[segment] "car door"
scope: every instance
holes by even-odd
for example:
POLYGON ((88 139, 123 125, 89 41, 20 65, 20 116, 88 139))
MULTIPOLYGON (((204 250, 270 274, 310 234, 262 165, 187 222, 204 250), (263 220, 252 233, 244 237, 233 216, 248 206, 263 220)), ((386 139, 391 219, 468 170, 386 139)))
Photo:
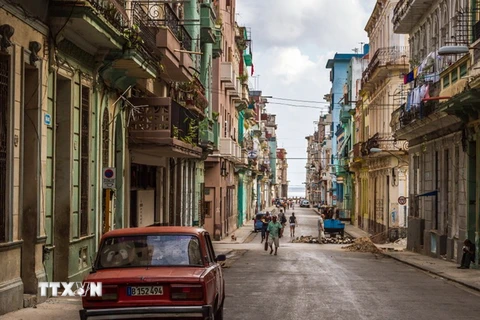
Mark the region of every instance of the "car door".
POLYGON ((209 258, 209 262, 212 268, 212 271, 215 278, 215 284, 219 299, 221 300, 224 296, 224 285, 223 273, 221 267, 216 261, 216 257, 215 253, 209 233, 205 233, 205 240, 209 258))

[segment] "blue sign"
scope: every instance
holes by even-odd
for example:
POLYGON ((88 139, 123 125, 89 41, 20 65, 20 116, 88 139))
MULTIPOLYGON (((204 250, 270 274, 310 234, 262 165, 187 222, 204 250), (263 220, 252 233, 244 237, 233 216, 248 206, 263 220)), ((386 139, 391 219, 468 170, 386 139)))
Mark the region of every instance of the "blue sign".
POLYGON ((45 125, 50 126, 51 124, 51 115, 47 113, 44 116, 44 121, 45 125))

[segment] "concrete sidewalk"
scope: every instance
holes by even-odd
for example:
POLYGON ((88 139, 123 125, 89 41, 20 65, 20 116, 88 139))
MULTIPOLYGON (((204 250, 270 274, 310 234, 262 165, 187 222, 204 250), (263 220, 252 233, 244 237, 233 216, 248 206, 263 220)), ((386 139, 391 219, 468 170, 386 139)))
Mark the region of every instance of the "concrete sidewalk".
MULTIPOLYGON (((435 258, 406 250, 406 241, 400 243, 374 244, 380 249, 384 255, 406 264, 437 276, 462 285, 474 290, 480 291, 480 269, 457 269, 458 265, 451 261, 435 258)), ((345 232, 354 238, 369 237, 372 235, 359 228, 347 223, 345 225, 345 232)), ((314 210, 318 214, 320 213, 316 210, 314 210)))
MULTIPOLYGON (((458 265, 453 262, 424 255, 406 250, 405 242, 398 244, 393 243, 381 244, 374 244, 380 249, 384 255, 406 264, 437 276, 462 285, 475 290, 480 291, 480 269, 457 269, 458 265)), ((354 226, 346 224, 346 232, 356 238, 361 237, 370 236, 367 232, 354 226)))

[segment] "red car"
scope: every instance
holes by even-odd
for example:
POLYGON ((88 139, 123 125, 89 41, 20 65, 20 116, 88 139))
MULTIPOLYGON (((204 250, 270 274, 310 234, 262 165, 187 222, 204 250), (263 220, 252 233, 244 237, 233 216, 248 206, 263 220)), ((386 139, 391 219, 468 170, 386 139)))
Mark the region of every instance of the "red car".
POLYGON ((204 229, 192 227, 154 227, 120 229, 108 232, 102 238, 96 260, 91 272, 83 281, 102 285, 102 297, 92 296, 87 292, 82 299, 83 308, 80 312, 80 319, 107 319, 164 318, 212 319, 223 320, 224 280, 221 266, 216 262, 226 260, 225 255, 215 255, 210 236, 204 229))

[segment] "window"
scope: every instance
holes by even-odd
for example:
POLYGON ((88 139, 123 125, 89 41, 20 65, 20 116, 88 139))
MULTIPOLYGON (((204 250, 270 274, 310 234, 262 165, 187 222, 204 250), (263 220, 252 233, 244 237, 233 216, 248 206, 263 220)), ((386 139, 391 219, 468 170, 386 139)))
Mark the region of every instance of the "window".
POLYGON ((81 92, 81 151, 80 149, 81 157, 81 179, 80 194, 81 198, 80 209, 80 236, 85 236, 88 234, 89 210, 89 196, 90 184, 89 180, 90 170, 89 162, 90 146, 90 89, 87 87, 82 87, 81 92))
POLYGON ((465 63, 461 65, 459 69, 460 73, 460 77, 463 77, 467 75, 467 63, 465 63))
POLYGON ((456 69, 452 71, 451 76, 451 82, 452 84, 456 82, 458 79, 458 69, 456 69))
POLYGON ((450 74, 447 75, 442 78, 443 85, 443 88, 447 88, 450 84, 450 74))
POLYGON ((5 242, 7 239, 7 230, 6 226, 7 222, 7 180, 8 142, 9 137, 8 132, 9 93, 10 89, 9 79, 10 71, 10 60, 8 55, 0 55, 0 242, 5 242))
POLYGON ((166 234, 151 234, 149 235, 142 235, 115 237, 109 238, 105 240, 101 247, 99 258, 96 264, 98 269, 107 268, 141 267, 150 266, 200 266, 204 264, 203 260, 201 247, 199 239, 194 235, 166 234))
POLYGON ((109 115, 108 108, 105 108, 103 115, 102 126, 102 163, 103 167, 108 167, 109 159, 109 115))

